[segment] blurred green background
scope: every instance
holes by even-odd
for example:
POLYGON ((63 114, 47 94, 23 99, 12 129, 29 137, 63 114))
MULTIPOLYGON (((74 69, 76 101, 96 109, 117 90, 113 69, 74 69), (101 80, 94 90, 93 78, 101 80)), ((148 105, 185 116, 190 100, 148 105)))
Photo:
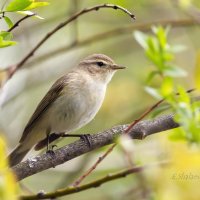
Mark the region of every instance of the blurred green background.
MULTIPOLYGON (((41 99, 56 79, 79 62, 79 60, 92 53, 102 53, 108 55, 118 63, 128 67, 127 69, 117 73, 109 85, 104 103, 100 111, 92 122, 77 132, 82 133, 95 133, 118 124, 129 123, 138 117, 147 107, 152 105, 155 101, 144 89, 146 77, 153 67, 147 60, 142 49, 135 40, 132 32, 140 27, 146 31, 150 31, 150 24, 156 22, 161 25, 167 21, 172 26, 169 36, 169 43, 185 45, 186 50, 176 55, 175 63, 187 71, 188 76, 177 80, 187 88, 193 88, 195 71, 200 62, 200 55, 199 51, 200 43, 199 37, 200 31, 195 13, 200 7, 200 1, 150 0, 121 1, 117 0, 100 1, 78 0, 61 0, 55 1, 51 0, 50 5, 36 10, 39 15, 46 19, 42 20, 30 18, 25 21, 13 32, 14 38, 19 43, 15 46, 0 50, 0 68, 4 67, 17 62, 33 48, 35 44, 58 24, 80 9, 102 3, 112 3, 120 5, 128 9, 136 15, 136 22, 132 21, 130 17, 118 10, 104 9, 81 16, 76 22, 72 23, 53 35, 36 53, 23 68, 16 73, 6 84, 0 95, 1 110, 0 115, 0 130, 4 134, 10 151, 17 144, 25 125, 41 99), (81 41, 98 34, 117 29, 111 34, 105 34, 103 38, 98 37, 90 43, 80 46, 81 41), (75 48, 67 49, 57 54, 55 52, 74 43, 75 48), (38 58, 52 51, 52 54, 43 59, 38 58), (180 22, 188 22, 184 24, 180 22)), ((200 199, 199 189, 200 181, 183 183, 171 180, 171 175, 185 169, 190 171, 190 165, 182 168, 177 164, 172 171, 163 171, 159 169, 145 173, 143 178, 132 175, 123 179, 108 183, 98 188, 64 197, 60 199, 126 199, 200 199)), ((175 144, 167 139, 167 134, 157 134, 142 141, 132 141, 133 149, 132 155, 136 163, 148 163, 173 157, 178 158, 184 163, 188 162, 186 158, 193 158, 198 161, 195 170, 200 168, 199 153, 198 149, 191 149, 184 143, 175 144), (186 156, 182 158, 178 153, 182 149, 186 156)), ((79 166, 83 171, 92 165, 105 148, 95 151, 50 170, 38 174, 21 181, 24 186, 34 192, 41 190, 48 191, 70 183, 81 174, 79 166), (74 178, 70 176, 75 172, 74 178)), ((121 150, 117 148, 97 169, 87 180, 93 180, 101 176, 127 166, 127 161, 121 150)), ((69 139, 64 139, 58 146, 71 142, 69 139)), ((16 21, 21 17, 13 14, 12 18, 16 21)), ((5 30, 6 24, 1 23, 0 28, 5 30)), ((160 84, 159 80, 155 84, 160 84)))

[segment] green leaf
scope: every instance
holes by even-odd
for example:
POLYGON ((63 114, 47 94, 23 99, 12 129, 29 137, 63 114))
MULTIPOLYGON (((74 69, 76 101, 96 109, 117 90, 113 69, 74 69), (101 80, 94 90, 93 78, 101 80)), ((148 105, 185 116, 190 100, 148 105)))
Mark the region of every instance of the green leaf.
POLYGON ((0 48, 2 48, 10 46, 17 44, 16 43, 15 41, 11 41, 13 37, 12 33, 4 31, 1 31, 0 34, 0 48))
POLYGON ((186 50, 186 46, 182 45, 174 45, 170 47, 171 51, 174 53, 178 53, 183 51, 186 50))
POLYGON ((146 81, 146 82, 148 85, 155 76, 160 74, 160 72, 158 71, 154 71, 150 72, 150 73, 147 78, 146 81))
POLYGON ((40 19, 44 19, 44 18, 38 15, 34 15, 32 14, 36 14, 32 12, 27 10, 28 11, 17 11, 17 13, 24 15, 33 15, 33 17, 40 19))
POLYGON ((165 67, 163 72, 165 76, 176 77, 183 77, 187 75, 187 73, 182 69, 176 66, 171 66, 173 65, 165 67))
POLYGON ((14 0, 10 2, 6 8, 6 11, 12 12, 15 11, 19 11, 23 10, 28 7, 28 6, 32 4, 32 1, 30 0, 14 0))
POLYGON ((35 18, 43 20, 44 18, 38 15, 34 15, 33 17, 35 17, 35 18))
POLYGON ((157 99, 161 99, 162 98, 158 90, 154 88, 146 86, 145 89, 145 91, 149 93, 149 94, 157 99))
POLYGON ((9 17, 5 16, 3 17, 5 18, 3 18, 7 24, 10 29, 13 25, 13 23, 9 17))
POLYGON ((179 103, 183 102, 187 104, 188 105, 190 105, 191 101, 190 97, 186 90, 181 86, 178 86, 177 88, 179 95, 177 96, 178 100, 179 103))
POLYGON ((25 10, 32 10, 32 9, 40 7, 49 5, 49 2, 34 2, 29 5, 29 6, 24 9, 25 10))
POLYGON ((152 37, 148 37, 147 40, 147 42, 149 50, 150 50, 154 53, 159 53, 159 44, 156 38, 152 37))
POLYGON ((27 15, 33 15, 35 13, 31 11, 17 11, 18 14, 27 15))
POLYGON ((174 88, 174 86, 172 78, 168 77, 165 77, 163 80, 162 84, 160 88, 160 91, 163 97, 167 97, 171 95, 172 95, 174 88))
POLYGON ((15 43, 17 42, 13 41, 4 40, 2 36, 0 36, 0 48, 2 48, 10 46, 17 44, 15 43))
POLYGON ((168 61, 172 61, 174 59, 174 55, 171 53, 167 52, 163 52, 163 58, 165 62, 168 61))
POLYGON ((156 35, 158 31, 159 27, 158 26, 154 26, 154 24, 151 28, 152 32, 156 35))
POLYGON ((164 29, 161 27, 159 27, 157 32, 157 36, 159 41, 159 43, 163 50, 165 47, 167 42, 166 39, 167 41, 166 34, 165 29, 164 29))
POLYGON ((160 67, 161 63, 160 65, 159 56, 159 54, 152 51, 150 50, 152 49, 148 48, 145 53, 148 59, 154 63, 156 68, 160 71, 161 71, 162 67, 160 67))
POLYGON ((173 141, 186 140, 186 134, 184 130, 182 130, 184 129, 180 127, 180 128, 172 130, 171 129, 171 134, 169 135, 169 139, 173 141))
POLYGON ((4 31, 2 31, 1 30, 0 35, 3 39, 4 40, 11 40, 13 37, 12 33, 4 31))
POLYGON ((139 31, 134 31, 134 33, 133 34, 137 42, 145 49, 147 49, 148 46, 146 40, 147 42, 147 38, 146 34, 143 33, 139 31))
POLYGON ((153 111, 151 115, 151 118, 154 118, 158 116, 158 115, 171 108, 169 104, 165 104, 165 105, 160 106, 157 108, 155 108, 157 109, 153 111))

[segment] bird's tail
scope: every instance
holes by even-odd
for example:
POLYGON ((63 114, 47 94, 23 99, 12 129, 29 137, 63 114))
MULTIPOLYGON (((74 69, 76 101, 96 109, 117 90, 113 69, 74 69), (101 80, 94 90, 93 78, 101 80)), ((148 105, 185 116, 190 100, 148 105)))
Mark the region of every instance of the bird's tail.
POLYGON ((28 152, 29 152, 30 148, 24 148, 24 147, 23 143, 21 143, 9 154, 8 158, 10 166, 11 167, 12 167, 16 165, 21 162, 28 152))

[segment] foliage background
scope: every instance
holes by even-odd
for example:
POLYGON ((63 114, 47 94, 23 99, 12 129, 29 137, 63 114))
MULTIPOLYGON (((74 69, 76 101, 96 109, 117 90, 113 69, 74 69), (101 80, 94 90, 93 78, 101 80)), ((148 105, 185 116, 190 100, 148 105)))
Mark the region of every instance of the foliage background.
MULTIPOLYGON (((132 22, 127 16, 118 11, 105 9, 82 16, 76 23, 71 24, 58 32, 44 44, 25 67, 16 73, 7 84, 6 89, 0 99, 2 106, 0 114, 0 128, 6 138, 9 149, 14 148, 18 141, 25 125, 38 103, 55 80, 81 59, 91 53, 104 53, 113 58, 116 62, 128 67, 128 69, 117 73, 109 86, 103 107, 93 121, 77 132, 82 133, 94 133, 120 123, 128 123, 132 121, 156 100, 144 91, 145 80, 148 73, 154 68, 145 58, 143 50, 134 39, 132 31, 89 44, 84 47, 74 49, 58 56, 52 56, 42 62, 35 62, 31 64, 39 56, 50 51, 67 45, 75 41, 84 39, 96 34, 131 24, 132 22)), ((163 160, 171 160, 175 163, 169 167, 151 169, 145 172, 142 180, 134 175, 117 181, 108 183, 100 188, 78 193, 61 199, 123 199, 145 198, 160 199, 200 199, 199 187, 200 183, 200 160, 198 147, 189 145, 185 142, 173 142, 168 139, 168 133, 160 133, 141 141, 132 142, 132 155, 135 163, 143 164, 163 160), (179 177, 179 175, 194 175, 199 178, 186 179, 173 179, 174 174, 179 177)), ((19 42, 16 46, 0 49, 0 67, 4 67, 17 62, 48 32, 59 23, 70 16, 75 10, 106 2, 102 1, 77 0, 73 1, 67 0, 51 1, 49 6, 40 8, 36 12, 46 19, 42 20, 30 18, 22 23, 13 33, 15 40, 19 42)), ((200 55, 199 51, 200 43, 199 36, 200 32, 198 24, 190 26, 173 27, 169 34, 169 44, 182 44, 187 47, 186 50, 176 55, 175 63, 187 71, 188 76, 176 80, 187 88, 193 88, 195 84, 194 77, 198 79, 200 75, 196 73, 200 66, 200 55)), ((109 3, 114 3, 130 9, 136 16, 135 24, 146 23, 154 21, 173 20, 179 20, 192 17, 188 14, 188 7, 175 6, 174 1, 151 0, 129 1, 109 0, 109 3)), ((72 182, 69 175, 82 165, 82 170, 88 168, 101 153, 102 149, 73 160, 63 165, 25 179, 22 183, 34 192, 41 190, 49 191, 55 189, 61 184, 63 186, 72 182)), ((122 150, 118 147, 98 168, 87 180, 93 179, 105 174, 127 166, 127 161, 122 150)), ((199 1, 187 1, 198 9, 199 1)), ((21 17, 11 13, 10 17, 17 21, 21 17)), ((0 21, 0 29, 7 29, 7 25, 0 21)), ((71 141, 66 139, 58 144, 61 146, 71 141)), ((79 177, 80 169, 74 177, 79 177)), ((160 84, 159 79, 155 84, 160 84)), ((180 5, 185 5, 183 1, 180 5)))

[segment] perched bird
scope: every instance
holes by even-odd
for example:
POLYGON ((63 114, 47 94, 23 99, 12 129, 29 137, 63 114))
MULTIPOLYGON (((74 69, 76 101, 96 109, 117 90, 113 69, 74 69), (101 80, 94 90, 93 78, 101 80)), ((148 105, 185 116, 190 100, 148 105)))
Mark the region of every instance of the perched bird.
POLYGON ((84 137, 80 135, 73 135, 69 133, 83 126, 92 120, 100 108, 104 99, 107 86, 117 69, 124 69, 125 67, 115 64, 113 60, 107 56, 102 54, 94 54, 87 57, 78 64, 77 67, 60 78, 55 82, 39 104, 26 126, 24 130, 18 146, 13 150, 9 156, 10 166, 13 166, 19 163, 31 149, 35 145, 35 150, 39 150, 58 138, 61 137, 73 136, 84 137))

